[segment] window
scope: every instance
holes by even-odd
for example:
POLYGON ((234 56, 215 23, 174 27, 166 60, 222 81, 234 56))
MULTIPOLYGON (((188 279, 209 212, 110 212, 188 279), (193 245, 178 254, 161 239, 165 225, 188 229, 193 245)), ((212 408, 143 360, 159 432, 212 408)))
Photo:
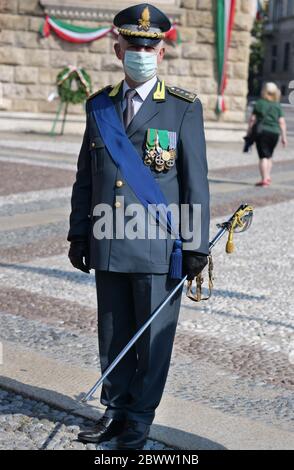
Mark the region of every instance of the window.
POLYGON ((290 47, 291 47, 289 42, 286 42, 284 48, 284 58, 283 69, 284 71, 288 71, 289 70, 290 54, 290 47))
POLYGON ((276 72, 277 66, 277 54, 278 50, 277 45, 272 45, 272 50, 271 67, 271 72, 274 73, 276 72))
POLYGON ((282 18, 283 14, 283 0, 274 0, 273 5, 273 21, 276 22, 280 20, 282 18))
POLYGON ((294 15, 294 0, 288 0, 287 5, 287 16, 290 16, 294 15))

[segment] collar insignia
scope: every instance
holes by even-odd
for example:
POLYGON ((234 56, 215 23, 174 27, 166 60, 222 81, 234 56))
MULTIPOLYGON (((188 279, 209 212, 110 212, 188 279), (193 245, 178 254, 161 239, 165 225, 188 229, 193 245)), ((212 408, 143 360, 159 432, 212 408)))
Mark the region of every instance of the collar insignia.
POLYGON ((153 95, 153 100, 158 101, 165 101, 165 83, 163 79, 162 81, 158 81, 157 87, 156 90, 153 95))
POLYGON ((110 97, 115 97, 118 93, 122 84, 122 81, 120 82, 112 88, 112 89, 109 94, 110 97))

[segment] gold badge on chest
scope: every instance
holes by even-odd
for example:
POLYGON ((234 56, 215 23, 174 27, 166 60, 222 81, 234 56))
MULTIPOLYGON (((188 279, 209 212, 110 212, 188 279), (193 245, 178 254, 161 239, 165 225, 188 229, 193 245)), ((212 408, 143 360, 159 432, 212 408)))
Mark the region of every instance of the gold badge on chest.
POLYGON ((147 134, 144 162, 147 166, 149 166, 158 172, 168 171, 175 165, 176 151, 176 132, 166 130, 152 129, 148 129, 147 134))

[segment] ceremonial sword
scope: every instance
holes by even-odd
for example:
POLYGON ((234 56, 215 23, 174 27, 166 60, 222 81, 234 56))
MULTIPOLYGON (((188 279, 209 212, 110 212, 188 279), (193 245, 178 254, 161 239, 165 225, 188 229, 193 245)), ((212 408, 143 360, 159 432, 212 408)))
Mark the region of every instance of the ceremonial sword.
MULTIPOLYGON (((233 239, 233 232, 243 232, 249 228, 252 222, 253 212, 253 207, 242 203, 235 213, 226 222, 216 225, 220 229, 214 238, 209 242, 209 253, 228 230, 229 235, 226 247, 226 252, 231 254, 234 250, 233 239)), ((101 377, 81 400, 82 403, 87 402, 92 396, 105 379, 116 366, 129 350, 158 315, 163 308, 187 280, 187 275, 185 275, 179 283, 153 313, 118 355, 114 361, 109 365, 101 377)))

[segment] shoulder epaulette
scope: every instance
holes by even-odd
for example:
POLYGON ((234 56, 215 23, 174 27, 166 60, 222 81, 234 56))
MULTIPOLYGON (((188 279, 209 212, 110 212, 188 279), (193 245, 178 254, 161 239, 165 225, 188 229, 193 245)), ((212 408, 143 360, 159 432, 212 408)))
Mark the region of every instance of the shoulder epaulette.
POLYGON ((110 88, 108 89, 112 88, 112 85, 108 85, 108 86, 103 87, 94 93, 90 95, 87 99, 88 100, 89 100, 100 93, 104 90, 110 88))
POLYGON ((180 98, 190 102, 194 102, 196 100, 197 96, 197 94, 188 91, 177 87, 167 87, 167 91, 168 90, 170 94, 174 95, 180 98))

